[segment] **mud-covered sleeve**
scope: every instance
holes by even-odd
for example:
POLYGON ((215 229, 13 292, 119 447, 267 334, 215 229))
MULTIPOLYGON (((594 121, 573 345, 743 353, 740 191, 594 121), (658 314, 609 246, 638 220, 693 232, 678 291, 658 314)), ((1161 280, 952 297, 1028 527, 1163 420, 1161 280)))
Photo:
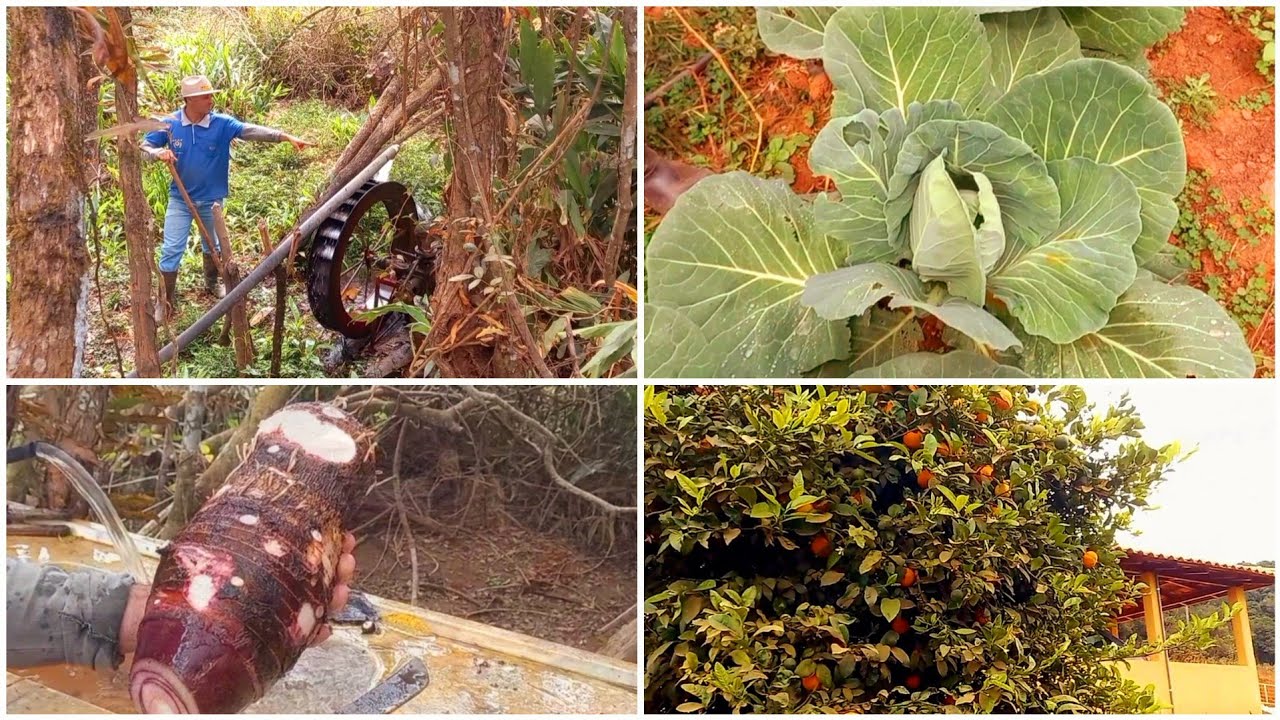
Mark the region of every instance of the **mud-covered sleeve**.
POLYGON ((99 669, 114 669, 124 660, 118 644, 120 627, 134 580, 128 575, 90 569, 69 572, 56 566, 7 558, 7 661, 9 668, 61 663, 89 666, 99 669))

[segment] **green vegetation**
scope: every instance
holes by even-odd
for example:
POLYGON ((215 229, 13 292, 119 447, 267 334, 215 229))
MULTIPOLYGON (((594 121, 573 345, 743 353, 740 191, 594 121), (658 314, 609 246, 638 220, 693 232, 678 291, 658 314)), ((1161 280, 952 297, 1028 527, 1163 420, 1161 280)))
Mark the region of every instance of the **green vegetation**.
POLYGON ((1237 99, 1234 103, 1239 109, 1252 112, 1257 112, 1274 103, 1274 94, 1272 89, 1262 89, 1251 95, 1243 95, 1237 99))
POLYGON ((1274 236, 1274 212, 1263 199, 1252 201, 1246 198, 1234 204, 1225 200, 1220 189, 1213 187, 1211 175, 1202 171, 1190 170, 1185 188, 1178 199, 1179 219, 1173 233, 1179 243, 1175 246, 1174 258, 1179 265, 1200 274, 1207 292, 1224 306, 1246 332, 1254 330, 1273 306, 1272 283, 1267 280, 1268 267, 1264 264, 1242 269, 1234 256, 1241 240, 1252 246, 1271 241, 1274 236), (1245 279, 1233 282, 1228 278, 1242 273, 1245 279), (1206 256, 1214 261, 1210 266, 1205 263, 1206 256))
MULTIPOLYGON (((645 112, 646 143, 659 151, 679 151, 683 159, 695 165, 712 166, 710 158, 694 150, 709 142, 734 168, 748 165, 754 146, 756 124, 748 104, 721 65, 714 59, 698 77, 686 76, 669 89, 655 106, 645 112), (745 137, 752 137, 752 143, 742 142, 745 137)), ((756 31, 755 13, 750 7, 666 8, 657 16, 645 14, 646 59, 645 90, 650 91, 684 68, 696 62, 707 50, 688 33, 677 15, 677 11, 716 48, 739 80, 748 75, 755 61, 763 55, 764 47, 756 31)))
MULTIPOLYGON (((286 144, 237 143, 233 148, 230 194, 225 211, 237 258, 245 273, 264 257, 257 222, 264 219, 275 243, 324 186, 332 166, 366 118, 371 100, 351 111, 342 106, 351 86, 332 93, 309 83, 305 68, 277 62, 281 53, 288 55, 283 32, 299 20, 297 8, 255 8, 242 15, 232 11, 158 8, 135 25, 140 44, 153 60, 140 91, 142 114, 167 114, 181 105, 177 85, 186 74, 206 74, 219 91, 215 108, 249 122, 281 128, 316 144, 300 153, 286 144), (292 86, 300 80, 306 92, 298 94, 292 86)), ((99 281, 105 314, 99 310, 96 296, 91 302, 92 338, 86 372, 104 374, 117 372, 110 336, 128 337, 129 274, 123 232, 123 202, 117 185, 101 181, 91 192, 101 259, 99 281)), ((275 287, 270 281, 251 290, 247 307, 254 326, 255 363, 237 374, 231 348, 218 343, 219 333, 212 331, 197 339, 179 359, 178 374, 187 377, 265 377, 269 373, 271 349, 270 310, 275 304, 275 287)), ((323 376, 322 354, 333 339, 311 318, 301 278, 293 278, 287 302, 281 372, 286 378, 323 376)), ((438 214, 449 171, 441 139, 423 133, 404 144, 392 167, 392 177, 408 185, 418 201, 438 214)), ((202 260, 195 229, 179 275, 179 309, 169 326, 175 332, 195 321, 214 303, 201 289, 202 260)), ((368 56, 367 37, 374 29, 372 18, 354 14, 334 23, 332 31, 305 29, 311 42, 335 57, 343 46, 347 64, 368 56)), ((168 198, 169 174, 161 164, 146 161, 143 172, 144 189, 153 213, 157 248, 168 198)), ((115 124, 111 84, 102 84, 100 126, 115 124)), ((104 164, 114 168, 115 142, 100 142, 104 164)), ((160 342, 169 340, 164 328, 160 328, 160 342)), ((368 84, 356 92, 367 98, 368 84)))
MULTIPOLYGON (((1109 619, 1144 589, 1120 567, 1116 539, 1183 455, 1177 443, 1155 448, 1142 440, 1142 421, 1127 402, 1107 409, 1090 405, 1081 387, 1062 387, 1034 394, 1025 386, 683 387, 645 389, 645 699, 647 712, 890 713, 988 712, 1011 713, 1138 713, 1158 710, 1150 691, 1122 678, 1112 661, 1150 653, 1153 648, 1133 638, 1119 644, 1107 640, 1109 619)), ((1165 647, 1204 646, 1235 610, 1220 605, 1212 615, 1180 622, 1165 647)))
POLYGON ((1255 67, 1260 75, 1274 81, 1275 43, 1275 7, 1237 7, 1228 8, 1228 12, 1235 21, 1246 27, 1261 41, 1262 45, 1255 67))
POLYGON ((1165 100, 1181 119, 1189 120, 1197 126, 1203 128, 1208 128, 1218 109, 1218 94, 1212 85, 1210 75, 1206 73, 1198 76, 1187 76, 1181 83, 1177 83, 1166 89, 1165 100))

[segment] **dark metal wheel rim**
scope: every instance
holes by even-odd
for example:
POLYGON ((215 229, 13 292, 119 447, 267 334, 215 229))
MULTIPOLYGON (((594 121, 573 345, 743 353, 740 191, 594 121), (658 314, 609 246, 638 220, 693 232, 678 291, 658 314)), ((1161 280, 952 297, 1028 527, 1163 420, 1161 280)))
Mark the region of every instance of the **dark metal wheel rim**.
MULTIPOLYGON (((416 204, 402 183, 368 181, 322 222, 313 235, 308 271, 308 296, 314 316, 322 326, 350 338, 366 338, 376 331, 383 318, 366 321, 353 317, 347 302, 343 296, 349 271, 359 268, 348 268, 347 254, 361 220, 376 204, 384 206, 391 229, 391 237, 385 258, 371 258, 369 248, 365 248, 363 261, 371 268, 373 263, 395 263, 398 255, 401 264, 411 266, 417 255, 414 232, 418 219, 416 204)), ((375 307, 390 301, 397 284, 404 281, 402 277, 389 284, 375 280, 372 296, 358 292, 357 299, 375 307)))

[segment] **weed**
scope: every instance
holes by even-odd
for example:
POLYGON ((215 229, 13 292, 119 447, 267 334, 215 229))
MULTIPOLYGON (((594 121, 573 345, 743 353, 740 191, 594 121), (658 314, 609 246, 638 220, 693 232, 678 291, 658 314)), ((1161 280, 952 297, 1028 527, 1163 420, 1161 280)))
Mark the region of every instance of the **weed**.
POLYGON ((1232 21, 1248 29, 1262 44, 1255 66, 1258 73, 1268 79, 1274 79, 1275 33, 1275 7, 1233 7, 1226 10, 1232 21))
POLYGON ((1225 201, 1220 189, 1209 186, 1211 176, 1208 172, 1191 170, 1188 174, 1186 187, 1178 199, 1180 217, 1174 233, 1180 243, 1175 251, 1175 258, 1179 264, 1202 274, 1202 281, 1207 293, 1231 313, 1241 327, 1247 331, 1257 327, 1264 319, 1273 302, 1272 283, 1267 280, 1268 266, 1260 264, 1251 269, 1242 280, 1233 284, 1216 269, 1221 266, 1238 277, 1240 266, 1233 254, 1240 240, 1255 245, 1274 237, 1274 212, 1266 203, 1245 198, 1233 205, 1225 201), (1212 266, 1207 268, 1203 260, 1206 253, 1214 260, 1212 266))
POLYGON ((1234 105, 1241 110, 1253 112, 1258 112, 1274 103, 1274 97, 1271 89, 1264 88, 1251 95, 1246 95, 1242 96, 1235 101, 1234 105))
POLYGON ((1198 76, 1188 76, 1181 82, 1166 89, 1165 99, 1168 104, 1181 119, 1189 120, 1198 127, 1208 128, 1218 108, 1218 94, 1212 85, 1210 75, 1206 73, 1198 76))

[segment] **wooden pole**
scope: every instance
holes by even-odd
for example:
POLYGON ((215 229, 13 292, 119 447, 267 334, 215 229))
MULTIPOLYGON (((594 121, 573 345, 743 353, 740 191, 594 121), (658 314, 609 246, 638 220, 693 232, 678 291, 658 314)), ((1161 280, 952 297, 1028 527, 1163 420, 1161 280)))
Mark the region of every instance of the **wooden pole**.
MULTIPOLYGON (((253 351, 244 299, 232 307, 229 317, 229 323, 232 329, 231 333, 235 351, 235 361, 238 370, 242 370, 253 362, 253 351)), ((221 205, 215 203, 212 210, 218 234, 221 239, 220 247, 223 262, 221 268, 224 280, 229 291, 238 285, 240 280, 240 272, 231 253, 231 242, 221 205)))
MULTIPOLYGON (((286 265, 282 264, 275 269, 276 290, 273 326, 272 353, 270 371, 270 377, 279 377, 281 366, 282 345, 286 304, 288 269, 286 265)), ((267 225, 265 219, 260 219, 258 225, 263 245, 264 255, 269 256, 273 250, 270 239, 267 225)))

